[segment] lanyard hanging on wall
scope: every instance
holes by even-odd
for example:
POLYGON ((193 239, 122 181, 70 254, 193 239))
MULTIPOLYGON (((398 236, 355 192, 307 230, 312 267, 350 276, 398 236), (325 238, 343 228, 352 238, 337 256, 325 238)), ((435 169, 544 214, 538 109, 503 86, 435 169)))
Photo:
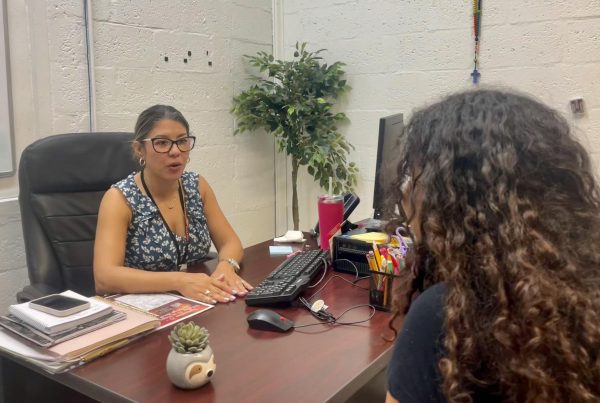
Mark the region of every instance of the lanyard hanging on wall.
MULTIPOLYGON (((171 229, 168 224, 161 212, 152 195, 148 188, 144 178, 144 172, 143 168, 140 175, 142 184, 147 195, 152 201, 155 205, 157 209, 158 213, 174 244, 176 252, 177 260, 176 264, 178 268, 183 264, 187 256, 187 248, 184 243, 184 253, 182 257, 179 249, 179 244, 176 238, 175 234, 171 229)), ((183 210, 185 226, 185 239, 187 240, 189 237, 189 230, 187 216, 186 205, 183 191, 181 181, 178 181, 178 186, 179 198, 182 209, 183 210)))
POLYGON ((479 62, 480 43, 481 33, 482 0, 473 0, 473 21, 474 43, 474 69, 471 75, 473 84, 478 85, 481 75, 479 71, 478 72, 479 62))

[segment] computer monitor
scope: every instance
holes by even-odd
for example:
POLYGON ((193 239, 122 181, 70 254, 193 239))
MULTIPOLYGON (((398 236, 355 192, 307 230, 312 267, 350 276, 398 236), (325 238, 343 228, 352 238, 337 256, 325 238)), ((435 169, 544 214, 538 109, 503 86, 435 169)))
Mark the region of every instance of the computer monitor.
POLYGON ((374 191, 373 198, 374 219, 383 220, 391 218, 386 216, 386 212, 391 211, 392 206, 386 210, 386 204, 389 200, 385 193, 394 177, 399 154, 400 137, 404 128, 403 121, 403 114, 400 113, 385 117, 380 118, 375 177, 374 191))

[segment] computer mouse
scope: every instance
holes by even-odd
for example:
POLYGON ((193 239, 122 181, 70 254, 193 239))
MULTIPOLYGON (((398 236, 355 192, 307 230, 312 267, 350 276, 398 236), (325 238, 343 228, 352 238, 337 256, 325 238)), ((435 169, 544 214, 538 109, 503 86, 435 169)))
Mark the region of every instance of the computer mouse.
POLYGON ((272 310, 266 309, 258 309, 248 315, 247 320, 249 327, 253 329, 280 332, 285 332, 293 329, 294 323, 293 321, 283 316, 272 310))

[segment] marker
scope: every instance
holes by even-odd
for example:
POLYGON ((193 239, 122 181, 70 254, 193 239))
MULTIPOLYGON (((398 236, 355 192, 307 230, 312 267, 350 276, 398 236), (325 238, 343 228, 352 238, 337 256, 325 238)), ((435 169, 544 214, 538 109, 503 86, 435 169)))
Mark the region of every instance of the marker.
POLYGON ((394 275, 399 275, 400 273, 400 261, 402 260, 397 249, 395 249, 392 254, 393 259, 392 260, 393 267, 393 271, 392 271, 394 275))
POLYGON ((387 248, 383 247, 380 247, 379 250, 381 257, 382 255, 382 259, 385 258, 387 260, 389 260, 389 256, 388 253, 387 248))

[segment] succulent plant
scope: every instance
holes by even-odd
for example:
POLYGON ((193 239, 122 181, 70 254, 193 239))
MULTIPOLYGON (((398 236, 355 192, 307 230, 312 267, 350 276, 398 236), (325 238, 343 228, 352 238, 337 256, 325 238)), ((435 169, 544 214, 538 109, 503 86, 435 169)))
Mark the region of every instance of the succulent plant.
POLYGON ((204 350, 208 344, 209 334, 206 328, 198 326, 197 324, 191 321, 184 324, 182 323, 177 324, 168 337, 169 340, 176 351, 180 353, 198 353, 204 350))

